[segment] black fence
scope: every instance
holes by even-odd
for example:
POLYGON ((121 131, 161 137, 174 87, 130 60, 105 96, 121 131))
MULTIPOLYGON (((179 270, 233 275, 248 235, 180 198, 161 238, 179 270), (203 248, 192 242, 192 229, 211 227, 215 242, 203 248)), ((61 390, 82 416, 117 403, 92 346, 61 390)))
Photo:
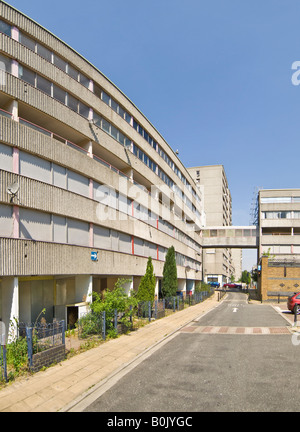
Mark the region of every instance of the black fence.
POLYGON ((7 374, 7 360, 6 345, 0 345, 0 355, 1 373, 1 381, 5 381, 6 382, 8 381, 7 374))
POLYGON ((22 323, 19 327, 19 333, 22 337, 26 335, 27 340, 28 352, 28 357, 29 365, 32 366, 32 359, 34 354, 45 351, 54 347, 66 344, 65 343, 65 321, 64 320, 60 321, 55 321, 52 323, 35 323, 32 327, 30 324, 26 324, 22 323))
POLYGON ((153 302, 147 301, 138 303, 137 307, 130 308, 126 311, 120 311, 116 309, 104 311, 99 313, 90 312, 80 318, 77 323, 78 331, 78 338, 84 338, 96 336, 105 340, 107 335, 114 335, 126 333, 134 329, 140 320, 152 321, 162 318, 171 313, 182 310, 186 307, 194 305, 201 302, 213 294, 215 290, 211 290, 193 294, 186 297, 180 296, 156 300, 153 302))

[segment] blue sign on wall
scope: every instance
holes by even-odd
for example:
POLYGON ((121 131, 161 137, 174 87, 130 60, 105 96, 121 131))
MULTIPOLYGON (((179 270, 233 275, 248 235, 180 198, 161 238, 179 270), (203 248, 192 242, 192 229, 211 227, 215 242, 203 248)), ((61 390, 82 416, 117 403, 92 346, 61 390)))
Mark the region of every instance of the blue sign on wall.
POLYGON ((92 251, 91 254, 91 260, 94 261, 98 261, 98 252, 96 251, 92 251))

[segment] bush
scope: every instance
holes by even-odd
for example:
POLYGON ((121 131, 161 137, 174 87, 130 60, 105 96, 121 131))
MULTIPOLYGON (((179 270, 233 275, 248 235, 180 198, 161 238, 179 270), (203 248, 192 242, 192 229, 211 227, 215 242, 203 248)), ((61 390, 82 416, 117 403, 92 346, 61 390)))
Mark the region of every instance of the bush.
POLYGON ((201 292, 206 291, 210 292, 211 290, 211 285, 209 284, 204 283, 206 282, 199 281, 201 282, 197 282, 195 286, 195 293, 197 293, 201 292))
POLYGON ((140 302, 144 302, 149 301, 153 302, 155 297, 155 292, 156 278, 154 274, 153 268, 152 259, 150 256, 148 259, 146 271, 145 275, 142 278, 136 295, 136 299, 140 302))
POLYGON ((177 275, 177 269, 175 255, 175 250, 172 245, 167 252, 163 270, 162 289, 162 294, 164 298, 176 296, 178 286, 177 275))
POLYGON ((114 329, 114 322, 115 310, 122 313, 122 317, 118 320, 126 326, 130 326, 129 319, 133 312, 133 308, 137 306, 137 300, 133 297, 127 295, 123 287, 123 285, 129 281, 125 279, 118 279, 113 290, 105 292, 103 298, 96 292, 93 293, 93 302, 91 305, 91 312, 86 315, 79 320, 78 324, 81 329, 82 338, 92 334, 102 334, 102 315, 105 310, 105 315, 106 333, 111 337, 116 337, 116 332, 114 329))
POLYGON ((90 312, 80 318, 77 323, 80 335, 80 337, 85 338, 92 335, 101 334, 102 332, 102 315, 100 314, 95 314, 92 312, 90 312))
POLYGON ((27 341, 26 337, 19 337, 14 341, 8 344, 7 347, 7 365, 9 366, 13 366, 14 370, 18 373, 19 371, 25 367, 27 367, 28 361, 28 356, 27 341))

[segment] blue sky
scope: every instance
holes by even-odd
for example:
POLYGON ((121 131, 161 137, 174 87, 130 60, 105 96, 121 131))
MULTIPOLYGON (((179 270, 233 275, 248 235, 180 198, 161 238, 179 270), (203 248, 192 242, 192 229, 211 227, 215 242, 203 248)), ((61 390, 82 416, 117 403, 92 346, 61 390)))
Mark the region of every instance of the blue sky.
MULTIPOLYGON (((299 30, 300 0, 150 0, 105 0, 54 0, 48 2, 37 0, 9 0, 9 4, 15 7, 58 36, 92 63, 128 96, 158 130, 173 149, 178 149, 180 158, 186 166, 223 164, 225 169, 232 196, 233 214, 233 225, 248 225, 251 221, 250 213, 252 200, 258 188, 299 188, 300 132, 300 86, 292 85, 292 63, 300 60, 300 34, 299 30)), ((256 260, 256 251, 244 253, 243 268, 249 269, 256 260)))

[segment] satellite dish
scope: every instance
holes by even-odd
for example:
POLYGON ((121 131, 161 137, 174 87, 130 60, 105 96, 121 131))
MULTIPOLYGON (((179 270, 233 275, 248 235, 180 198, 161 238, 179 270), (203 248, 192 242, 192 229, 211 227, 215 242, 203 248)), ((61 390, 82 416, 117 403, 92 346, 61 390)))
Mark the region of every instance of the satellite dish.
POLYGON ((16 181, 15 183, 9 184, 6 190, 9 195, 11 195, 11 202, 14 197, 15 197, 19 190, 19 185, 16 181))

